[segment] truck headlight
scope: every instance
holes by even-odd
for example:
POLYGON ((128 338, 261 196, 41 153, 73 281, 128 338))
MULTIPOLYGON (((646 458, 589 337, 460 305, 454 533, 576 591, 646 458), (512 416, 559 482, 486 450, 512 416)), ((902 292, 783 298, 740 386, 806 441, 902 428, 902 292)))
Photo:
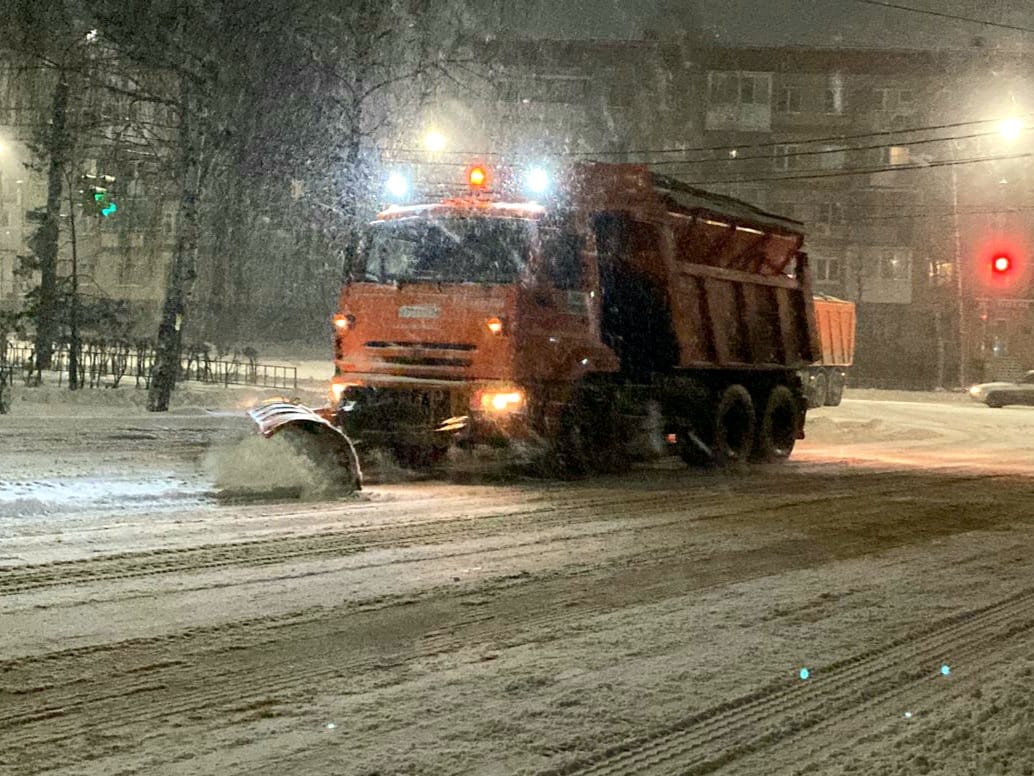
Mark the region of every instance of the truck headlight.
POLYGON ((485 412, 497 414, 517 412, 524 408, 525 396, 523 390, 509 388, 500 390, 481 390, 476 392, 471 403, 473 409, 478 409, 485 412))

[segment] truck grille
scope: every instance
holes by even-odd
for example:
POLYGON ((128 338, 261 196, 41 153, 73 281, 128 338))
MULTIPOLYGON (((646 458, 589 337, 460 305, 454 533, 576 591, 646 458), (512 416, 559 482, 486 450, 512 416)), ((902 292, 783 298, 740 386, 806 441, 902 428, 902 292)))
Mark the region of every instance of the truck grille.
POLYGON ((425 375, 449 376, 472 365, 470 354, 477 349, 475 345, 464 343, 452 343, 401 341, 371 341, 365 343, 365 347, 373 352, 373 365, 392 370, 404 370, 408 373, 417 372, 425 375))
POLYGON ((458 343, 425 342, 407 341, 370 341, 363 344, 365 347, 381 349, 403 349, 436 350, 447 350, 472 351, 476 350, 476 346, 472 344, 458 343))

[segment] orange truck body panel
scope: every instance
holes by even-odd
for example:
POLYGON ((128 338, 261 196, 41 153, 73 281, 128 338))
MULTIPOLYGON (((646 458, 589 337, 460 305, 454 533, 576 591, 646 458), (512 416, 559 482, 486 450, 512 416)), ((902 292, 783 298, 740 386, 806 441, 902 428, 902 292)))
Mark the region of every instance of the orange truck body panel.
POLYGON ((828 366, 850 367, 853 363, 855 345, 856 307, 854 303, 826 296, 817 296, 814 301, 815 314, 821 350, 821 358, 816 364, 828 366))

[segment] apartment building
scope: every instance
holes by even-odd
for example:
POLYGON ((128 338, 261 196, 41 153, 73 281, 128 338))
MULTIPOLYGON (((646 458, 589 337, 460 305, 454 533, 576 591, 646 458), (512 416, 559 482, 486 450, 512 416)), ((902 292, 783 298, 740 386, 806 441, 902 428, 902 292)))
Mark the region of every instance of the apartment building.
POLYGON ((496 88, 489 99, 460 95, 438 105, 444 115, 474 117, 454 132, 474 140, 468 145, 516 155, 547 150, 558 156, 648 162, 657 170, 708 189, 726 193, 804 222, 817 291, 859 303, 857 379, 871 384, 923 388, 958 380, 960 324, 974 365, 968 377, 983 377, 980 353, 1017 347, 1031 324, 1017 320, 1018 298, 1027 295, 1026 276, 1008 289, 1012 303, 995 304, 1003 289, 985 288, 978 264, 997 234, 1009 233, 1016 253, 1025 257, 1029 215, 982 211, 1007 208, 1030 194, 1027 170, 1013 161, 981 161, 1001 153, 994 120, 1020 112, 1027 79, 1021 55, 981 49, 945 51, 825 48, 708 48, 686 38, 657 36, 625 41, 494 39, 479 56, 492 63, 496 88), (1008 326, 996 311, 1008 308, 1008 326), (961 291, 956 265, 963 269, 961 291))

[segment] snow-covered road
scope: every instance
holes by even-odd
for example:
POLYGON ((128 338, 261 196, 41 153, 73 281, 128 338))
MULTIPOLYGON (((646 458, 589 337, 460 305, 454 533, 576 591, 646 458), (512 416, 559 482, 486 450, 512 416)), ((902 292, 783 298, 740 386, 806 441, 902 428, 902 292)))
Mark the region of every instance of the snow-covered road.
POLYGON ((292 499, 306 473, 249 433, 240 415, 191 409, 159 417, 132 410, 11 415, 0 418, 0 772, 15 774, 507 773, 552 774, 1026 773, 1034 770, 1031 637, 1034 626, 1034 408, 990 409, 951 397, 895 402, 864 397, 810 415, 808 436, 789 465, 732 473, 690 471, 668 460, 618 476, 571 483, 467 475, 425 482, 381 481, 355 498, 330 502, 292 499))

